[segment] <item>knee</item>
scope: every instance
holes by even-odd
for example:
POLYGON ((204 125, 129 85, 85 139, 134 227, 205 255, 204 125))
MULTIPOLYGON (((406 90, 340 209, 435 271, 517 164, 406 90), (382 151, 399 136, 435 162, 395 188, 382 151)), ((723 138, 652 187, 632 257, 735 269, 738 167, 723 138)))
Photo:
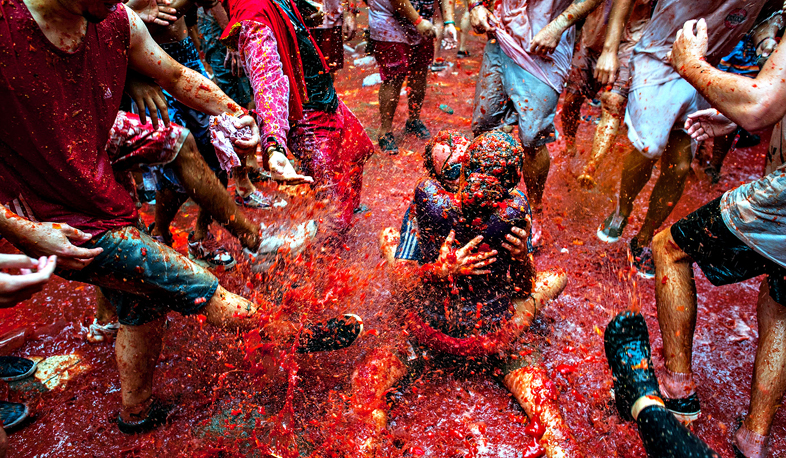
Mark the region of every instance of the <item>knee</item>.
POLYGON ((688 159, 680 159, 668 164, 664 164, 662 172, 666 174, 671 175, 679 179, 686 178, 689 173, 691 169, 690 165, 691 161, 688 159))
POLYGON ((656 265, 664 265, 673 264, 687 259, 688 255, 677 245, 672 236, 671 226, 655 235, 652 242, 653 256, 656 265))
POLYGON ((199 157, 198 147, 195 139, 193 134, 189 133, 181 148, 179 152, 176 160, 179 162, 187 162, 195 160, 198 155, 199 157))
POLYGON ((610 91, 606 91, 601 95, 600 100, 601 100, 603 109, 615 116, 619 116, 623 115, 626 104, 627 99, 619 94, 610 91))

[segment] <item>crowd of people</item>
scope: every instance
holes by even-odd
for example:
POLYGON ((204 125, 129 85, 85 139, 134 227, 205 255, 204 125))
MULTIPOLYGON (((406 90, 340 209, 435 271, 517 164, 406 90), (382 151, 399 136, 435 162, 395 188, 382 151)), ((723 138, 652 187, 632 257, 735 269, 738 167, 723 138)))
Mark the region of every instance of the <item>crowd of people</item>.
MULTIPOLYGON (((411 379, 429 358, 444 367, 466 366, 495 377, 509 391, 530 419, 527 431, 548 458, 591 456, 573 437, 538 349, 523 338, 538 312, 566 288, 569 272, 537 270, 535 257, 552 154, 577 155, 576 136, 584 100, 599 97, 602 115, 577 183, 592 188, 624 120, 632 147, 624 159, 616 206, 600 224, 596 236, 605 243, 619 242, 634 210, 634 202, 660 163, 641 229, 629 240, 631 270, 654 281, 665 368, 657 379, 652 361, 647 325, 640 313, 624 311, 608 324, 604 341, 619 416, 636 424, 649 457, 718 456, 684 426, 702 414, 690 361, 697 313, 694 263, 715 286, 763 276, 757 306, 759 334, 748 413, 730 437, 738 457, 767 457, 771 427, 786 386, 786 227, 786 171, 783 167, 786 55, 777 45, 784 24, 783 3, 776 0, 528 0, 470 1, 457 29, 452 0, 369 0, 366 50, 378 63, 381 80, 376 145, 382 154, 397 154, 394 116, 406 81, 408 113, 403 133, 427 142, 422 153, 425 175, 417 184, 399 229, 384 229, 379 243, 396 295, 392 313, 401 332, 393 344, 368 353, 351 377, 349 416, 361 426, 351 457, 374 457, 390 410, 384 394, 411 379), (764 177, 730 190, 669 227, 662 227, 682 194, 700 143, 717 136, 707 175, 716 180, 726 151, 753 134, 775 124, 764 177), (465 42, 470 28, 487 39, 475 88, 471 124, 466 132, 428 127, 421 118, 431 72, 445 67, 434 53, 459 46, 457 58, 469 57, 465 42), (554 124, 561 93, 564 151, 546 147, 560 138, 554 124)), ((86 337, 92 342, 114 341, 122 400, 116 423, 123 434, 146 433, 166 421, 169 406, 152 394, 168 311, 205 316, 208 322, 223 329, 259 329, 262 337, 305 353, 337 350, 351 346, 363 331, 363 319, 353 313, 307 322, 273 313, 274 303, 245 298, 223 288, 212 269, 230 270, 241 261, 258 273, 278 269, 277 260, 313 246, 326 250, 341 248, 365 209, 361 202, 364 167, 376 148, 366 129, 337 94, 333 76, 344 68, 344 43, 356 36, 361 4, 336 0, 127 0, 9 0, 0 4, 0 96, 5 103, 0 122, 0 235, 23 254, 0 254, 0 307, 12 307, 41 290, 52 275, 97 286, 96 317, 86 337), (244 209, 286 208, 288 203, 265 192, 261 180, 313 188, 306 198, 328 203, 324 217, 272 224, 255 223, 244 209), (172 248, 171 222, 189 197, 200 207, 185 255, 172 248), (243 259, 236 259, 209 230, 213 220, 226 228, 243 248, 243 259), (154 224, 146 228, 138 212, 144 202, 154 203, 154 224)), ((0 380, 15 380, 33 375, 37 364, 23 357, 0 357, 0 380)), ((4 429, 18 428, 30 414, 26 405, 2 401, 0 415, 4 429)), ((0 428, 0 457, 6 456, 7 438, 0 428)))

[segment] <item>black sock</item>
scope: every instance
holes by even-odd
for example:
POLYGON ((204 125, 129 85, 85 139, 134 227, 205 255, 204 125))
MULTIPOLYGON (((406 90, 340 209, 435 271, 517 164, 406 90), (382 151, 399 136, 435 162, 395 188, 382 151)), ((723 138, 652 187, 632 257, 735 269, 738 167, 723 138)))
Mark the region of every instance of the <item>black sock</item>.
POLYGON ((711 449, 706 444, 693 434, 675 418, 673 414, 661 406, 654 405, 646 407, 638 415, 637 422, 640 436, 647 454, 648 458, 719 458, 718 454, 711 449))

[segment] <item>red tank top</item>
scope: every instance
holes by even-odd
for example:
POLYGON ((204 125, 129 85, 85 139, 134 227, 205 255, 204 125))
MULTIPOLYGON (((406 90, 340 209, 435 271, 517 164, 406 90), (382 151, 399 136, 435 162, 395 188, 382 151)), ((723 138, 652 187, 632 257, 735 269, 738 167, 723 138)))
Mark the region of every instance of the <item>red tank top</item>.
POLYGON ((45 36, 21 0, 0 1, 0 162, 0 203, 7 204, 16 198, 24 202, 38 221, 63 222, 95 235, 107 230, 132 224, 137 220, 137 213, 132 198, 116 179, 105 148, 110 129, 118 112, 128 66, 128 51, 130 40, 130 27, 126 11, 121 5, 105 20, 98 24, 88 23, 85 37, 77 50, 70 54, 53 45, 45 36))

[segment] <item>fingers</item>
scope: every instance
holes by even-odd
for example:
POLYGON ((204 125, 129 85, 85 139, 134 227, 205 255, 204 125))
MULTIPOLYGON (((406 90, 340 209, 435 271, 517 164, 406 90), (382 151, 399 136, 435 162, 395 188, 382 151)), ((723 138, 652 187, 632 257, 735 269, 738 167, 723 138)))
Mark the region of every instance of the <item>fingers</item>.
POLYGON ((447 246, 449 249, 455 241, 455 231, 451 230, 442 246, 447 246))
POLYGON ((700 40, 707 40, 708 36, 707 24, 704 18, 701 18, 696 24, 696 37, 700 40))
MULTIPOLYGON (((689 20, 685 22, 685 23, 681 31, 685 38, 689 40, 695 38, 694 29, 697 22, 696 20, 689 20)), ((677 40, 680 36, 680 31, 678 32, 677 40)))
POLYGON ((93 258, 75 258, 59 257, 59 265, 64 268, 70 270, 81 270, 86 267, 92 262, 93 258))
POLYGON ((477 236, 457 251, 457 257, 463 257, 467 255, 473 251, 480 243, 483 239, 483 236, 477 236))
MULTIPOLYGON (((168 109, 166 101, 163 96, 159 91, 156 91, 152 99, 153 103, 157 110, 152 110, 160 114, 165 126, 169 128, 170 122, 168 113, 168 109)), ((154 123, 154 127, 157 128, 154 123)))
POLYGON ((143 126, 147 124, 146 113, 146 106, 143 99, 141 98, 134 98, 134 102, 136 105, 138 109, 138 115, 143 126))
POLYGON ((492 251, 483 252, 470 256, 466 257, 464 261, 464 265, 469 265, 474 264, 478 262, 486 260, 495 256, 499 253, 495 250, 490 250, 492 251))
POLYGON ((78 243, 82 243, 86 242, 92 238, 92 235, 75 228, 67 224, 61 223, 59 229, 69 240, 74 241, 78 243))
POLYGON ((148 96, 145 100, 145 104, 149 111, 152 124, 154 129, 158 130, 159 126, 159 122, 158 113, 155 103, 152 98, 153 97, 148 96))
POLYGON ((0 254, 0 268, 10 268, 29 269, 38 266, 38 261, 25 255, 7 254, 0 254))
POLYGON ((99 255, 103 252, 103 248, 94 248, 90 249, 86 248, 78 247, 74 245, 71 245, 60 251, 63 253, 60 256, 61 263, 65 262, 66 258, 75 258, 92 261, 93 258, 99 255))

